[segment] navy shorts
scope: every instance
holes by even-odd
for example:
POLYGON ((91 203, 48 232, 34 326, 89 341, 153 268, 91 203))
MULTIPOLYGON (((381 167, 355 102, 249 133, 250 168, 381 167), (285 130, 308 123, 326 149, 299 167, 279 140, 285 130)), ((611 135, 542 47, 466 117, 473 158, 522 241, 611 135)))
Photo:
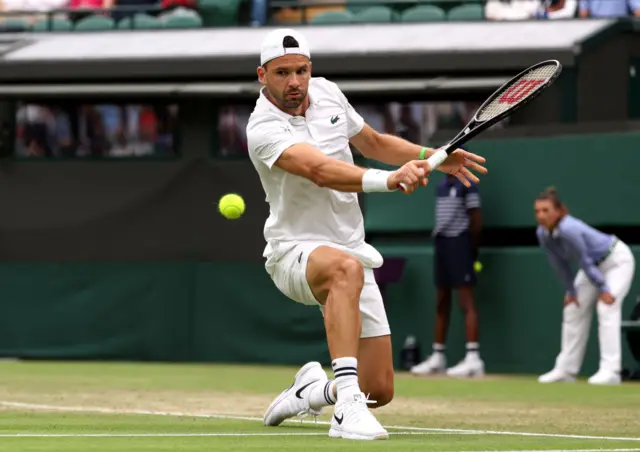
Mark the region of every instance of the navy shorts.
POLYGON ((476 279, 474 268, 472 243, 469 233, 465 233, 456 237, 450 237, 436 236, 434 242, 435 246, 434 261, 434 276, 436 287, 455 287, 475 285, 476 279))

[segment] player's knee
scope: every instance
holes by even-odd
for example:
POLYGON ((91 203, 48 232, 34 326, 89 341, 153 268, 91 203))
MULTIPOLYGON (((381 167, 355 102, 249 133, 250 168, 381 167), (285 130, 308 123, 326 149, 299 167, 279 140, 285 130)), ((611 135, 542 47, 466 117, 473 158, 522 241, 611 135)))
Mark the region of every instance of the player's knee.
POLYGON ((388 404, 393 400, 394 394, 394 389, 393 374, 390 375, 379 378, 370 386, 368 393, 370 401, 371 400, 376 402, 368 406, 372 408, 382 407, 388 404))
POLYGON ((352 285, 360 288, 361 289, 364 284, 364 270, 362 264, 357 259, 350 257, 345 257, 339 260, 332 270, 332 283, 342 285, 352 285))

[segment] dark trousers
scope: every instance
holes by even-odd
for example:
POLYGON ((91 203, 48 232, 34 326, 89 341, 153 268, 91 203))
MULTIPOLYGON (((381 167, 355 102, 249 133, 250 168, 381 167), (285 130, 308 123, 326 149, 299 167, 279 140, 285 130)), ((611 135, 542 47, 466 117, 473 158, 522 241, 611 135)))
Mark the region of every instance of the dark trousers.
POLYGON ((476 284, 476 277, 474 269, 473 251, 470 233, 466 232, 458 236, 452 237, 436 236, 434 242, 435 246, 434 267, 434 279, 437 287, 445 287, 454 288, 462 286, 472 286, 476 284))

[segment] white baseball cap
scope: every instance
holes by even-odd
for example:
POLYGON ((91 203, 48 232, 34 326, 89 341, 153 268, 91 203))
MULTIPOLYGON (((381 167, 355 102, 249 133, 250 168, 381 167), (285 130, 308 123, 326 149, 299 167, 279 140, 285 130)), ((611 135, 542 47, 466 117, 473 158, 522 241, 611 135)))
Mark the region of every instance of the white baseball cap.
POLYGON ((263 40, 261 48, 261 65, 263 65, 269 61, 288 54, 297 54, 307 56, 310 60, 310 52, 308 43, 304 36, 300 33, 292 29, 283 28, 272 31, 263 40), (298 47, 291 48, 291 47, 284 48, 284 40, 286 37, 290 37, 296 40, 298 44, 298 47))

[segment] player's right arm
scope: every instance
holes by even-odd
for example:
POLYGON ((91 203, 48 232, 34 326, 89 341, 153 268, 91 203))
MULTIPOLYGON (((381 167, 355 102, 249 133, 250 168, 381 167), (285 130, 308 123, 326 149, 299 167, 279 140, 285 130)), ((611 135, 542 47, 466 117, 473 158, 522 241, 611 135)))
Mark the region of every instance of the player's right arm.
POLYGON ((395 172, 361 168, 350 163, 329 157, 310 144, 296 140, 286 123, 279 121, 264 121, 265 122, 250 125, 247 130, 249 151, 270 168, 275 166, 289 173, 308 179, 318 186, 346 192, 395 191, 402 182, 407 188, 406 192, 411 194, 419 185, 426 186, 429 166, 425 159, 409 162, 395 172))

